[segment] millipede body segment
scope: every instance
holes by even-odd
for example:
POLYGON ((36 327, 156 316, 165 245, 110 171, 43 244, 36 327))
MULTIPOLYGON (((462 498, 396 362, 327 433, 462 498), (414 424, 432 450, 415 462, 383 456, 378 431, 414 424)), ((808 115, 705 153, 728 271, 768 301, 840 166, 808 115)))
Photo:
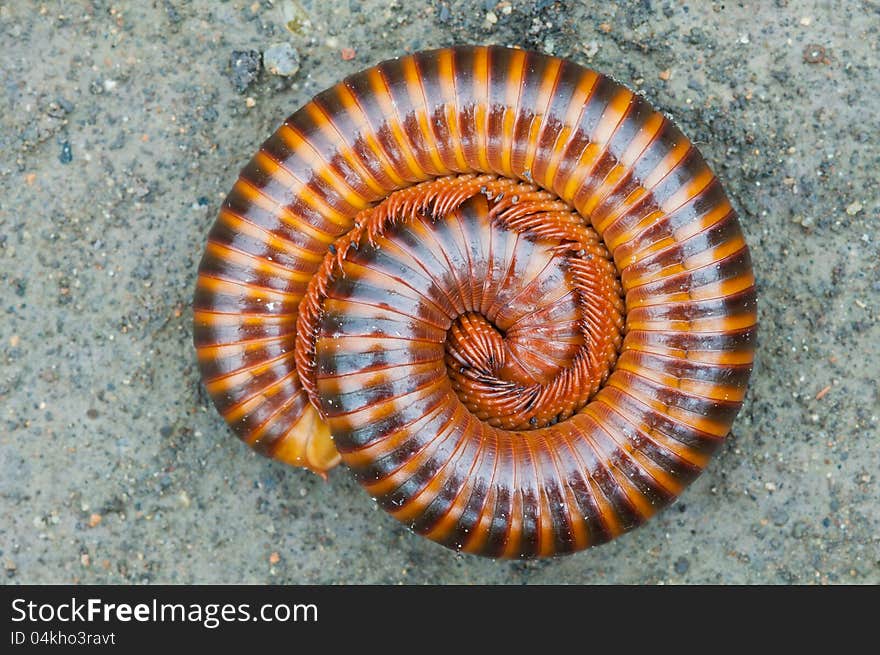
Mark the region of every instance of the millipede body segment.
POLYGON ((457 550, 498 557, 548 556, 584 549, 630 530, 677 497, 700 472, 728 433, 743 400, 755 350, 756 296, 749 254, 735 212, 698 151, 673 124, 637 95, 611 79, 563 59, 502 47, 457 47, 408 55, 356 74, 320 94, 288 118, 242 171, 210 232, 195 295, 195 343, 205 385, 219 410, 240 437, 262 453, 323 474, 342 460, 384 509, 418 533, 457 550))

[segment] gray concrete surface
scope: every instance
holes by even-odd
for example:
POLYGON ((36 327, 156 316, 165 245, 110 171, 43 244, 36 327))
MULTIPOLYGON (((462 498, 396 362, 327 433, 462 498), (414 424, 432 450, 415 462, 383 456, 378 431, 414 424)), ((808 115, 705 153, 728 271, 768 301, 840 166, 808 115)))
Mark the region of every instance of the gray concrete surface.
POLYGON ((880 271, 877 188, 880 9, 875 1, 770 0, 709 2, 662 0, 428 2, 381 0, 62 2, 0 2, 0 182, 0 416, 0 574, 4 583, 97 582, 150 583, 880 583, 880 386, 880 271), (747 403, 723 452, 671 510, 614 543, 561 560, 511 564, 460 556, 410 534, 380 511, 341 469, 326 482, 253 455, 230 434, 200 388, 191 341, 191 297, 203 238, 238 170, 280 121, 315 93, 357 70, 410 50, 467 42, 513 44, 566 56, 616 76, 668 112, 701 147, 739 208, 760 281, 760 352, 747 403), (299 70, 291 78, 270 74, 232 52, 263 51, 276 43, 290 43, 299 54, 299 70))

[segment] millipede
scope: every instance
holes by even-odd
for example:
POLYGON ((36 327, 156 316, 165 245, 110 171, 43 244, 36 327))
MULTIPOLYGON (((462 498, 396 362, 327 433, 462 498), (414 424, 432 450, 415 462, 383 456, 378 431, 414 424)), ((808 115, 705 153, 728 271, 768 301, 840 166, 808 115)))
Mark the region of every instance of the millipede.
POLYGON ((743 402, 754 357, 757 321, 755 280, 745 239, 730 200, 699 152, 671 121, 622 84, 570 61, 514 48, 472 46, 421 52, 377 64, 322 92, 285 120, 243 169, 209 232, 194 296, 194 338, 202 379, 218 410, 239 437, 260 453, 323 475, 341 461, 383 509, 416 533, 455 550, 498 558, 546 557, 582 550, 632 530, 679 496, 723 443, 743 402))

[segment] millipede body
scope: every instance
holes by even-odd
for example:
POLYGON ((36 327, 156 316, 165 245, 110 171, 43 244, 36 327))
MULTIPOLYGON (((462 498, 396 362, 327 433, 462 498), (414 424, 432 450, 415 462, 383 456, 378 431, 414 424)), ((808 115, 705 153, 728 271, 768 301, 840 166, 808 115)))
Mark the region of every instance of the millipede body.
POLYGON ((204 383, 220 412, 240 437, 261 453, 323 474, 342 460, 382 507, 412 530, 456 550, 497 557, 552 556, 600 544, 638 525, 676 498, 701 471, 729 432, 744 396, 753 361, 756 330, 755 282, 746 244, 730 200, 694 145, 665 117, 620 83, 564 59, 503 47, 454 47, 401 57, 356 74, 318 95, 286 120, 243 169, 210 231, 195 294, 195 343, 204 383))

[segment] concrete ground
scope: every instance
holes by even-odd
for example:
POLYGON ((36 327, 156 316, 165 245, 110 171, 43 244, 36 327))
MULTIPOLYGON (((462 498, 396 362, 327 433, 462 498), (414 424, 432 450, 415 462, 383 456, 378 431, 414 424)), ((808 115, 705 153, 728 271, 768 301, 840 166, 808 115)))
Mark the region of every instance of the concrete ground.
POLYGON ((9 0, 0 4, 0 182, 0 417, 0 574, 4 583, 880 583, 880 345, 880 246, 877 187, 880 8, 875 0, 633 1, 509 1, 312 0, 107 2, 9 0), (738 207, 760 281, 760 348, 748 400, 725 448, 676 505, 637 531, 601 548, 553 561, 505 563, 457 555, 409 533, 377 508, 343 469, 334 470, 328 482, 253 455, 231 435, 200 387, 191 340, 191 297, 204 237, 239 168, 288 113, 343 76, 395 55, 429 47, 469 42, 513 44, 565 56, 615 76, 670 114, 700 146, 738 207))

